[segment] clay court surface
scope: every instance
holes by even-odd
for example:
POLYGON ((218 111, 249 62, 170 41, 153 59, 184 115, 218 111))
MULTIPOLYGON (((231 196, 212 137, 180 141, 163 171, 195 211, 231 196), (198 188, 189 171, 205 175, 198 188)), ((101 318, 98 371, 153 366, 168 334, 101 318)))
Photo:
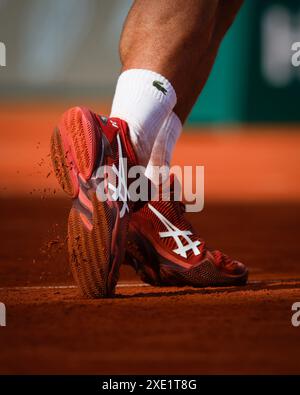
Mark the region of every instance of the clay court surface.
POLYGON ((300 299, 300 269, 299 265, 300 215, 299 153, 300 139, 297 127, 231 127, 229 133, 224 133, 222 128, 201 129, 202 134, 195 134, 193 130, 182 136, 177 148, 174 162, 180 164, 205 164, 205 178, 206 203, 204 211, 190 216, 192 222, 211 247, 217 247, 245 262, 250 268, 249 284, 243 287, 198 289, 192 288, 156 288, 143 285, 131 268, 123 267, 116 298, 104 300, 86 300, 79 296, 70 275, 65 248, 66 220, 70 204, 59 191, 49 166, 48 145, 51 130, 64 105, 52 107, 23 106, 17 116, 12 106, 1 106, 0 113, 1 162, 0 297, 7 307, 7 327, 0 327, 0 373, 93 373, 97 374, 238 373, 299 373, 300 329, 291 325, 291 305, 300 299))

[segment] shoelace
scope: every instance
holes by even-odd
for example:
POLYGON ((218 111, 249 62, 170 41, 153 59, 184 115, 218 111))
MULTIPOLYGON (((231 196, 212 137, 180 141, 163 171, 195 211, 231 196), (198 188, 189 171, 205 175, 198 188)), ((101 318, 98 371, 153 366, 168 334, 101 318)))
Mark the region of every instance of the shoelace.
POLYGON ((226 267, 226 266, 231 264, 232 263, 232 259, 227 255, 218 250, 216 250, 212 252, 212 253, 215 259, 217 265, 218 265, 221 267, 226 267))

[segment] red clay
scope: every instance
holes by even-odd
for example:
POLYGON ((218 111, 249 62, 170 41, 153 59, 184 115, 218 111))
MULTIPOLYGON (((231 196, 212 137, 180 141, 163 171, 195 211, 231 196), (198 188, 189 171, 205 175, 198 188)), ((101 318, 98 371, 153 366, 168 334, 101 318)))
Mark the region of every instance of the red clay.
MULTIPOLYGON (((0 300, 7 305, 7 327, 0 329, 0 373, 162 373, 300 373, 299 359, 300 329, 291 326, 291 305, 300 298, 299 237, 300 206, 295 204, 284 205, 274 204, 224 204, 206 206, 204 212, 191 217, 194 225, 200 230, 207 242, 246 262, 251 270, 250 285, 243 288, 211 288, 205 289, 183 288, 122 287, 117 289, 118 298, 103 300, 82 300, 73 288, 30 289, 6 288, 18 286, 47 286, 53 284, 72 284, 63 243, 64 236, 66 232, 65 221, 70 202, 62 199, 13 199, 1 201, 2 213, 0 279, 0 300), (44 251, 39 253, 40 245, 44 251)), ((122 281, 139 281, 130 269, 123 270, 122 281)))
MULTIPOLYGON (((291 305, 300 299, 300 269, 299 262, 300 218, 299 149, 300 141, 299 126, 283 126, 266 128, 262 126, 230 128, 230 133, 221 133, 223 129, 204 128, 201 134, 184 134, 177 145, 174 164, 205 164, 205 210, 201 213, 191 216, 191 221, 211 247, 216 247, 246 263, 250 270, 250 284, 243 288, 216 289, 125 287, 117 289, 118 298, 105 300, 85 300, 78 297, 75 288, 52 288, 58 285, 69 286, 73 284, 67 260, 65 244, 66 221, 71 202, 54 196, 61 196, 50 166, 49 142, 52 129, 63 110, 77 103, 50 105, 28 105, 12 103, 0 107, 1 153, 0 172, 1 182, 0 193, 1 217, 0 240, 0 301, 7 304, 7 327, 0 327, 0 373, 188 373, 299 373, 300 329, 291 325, 291 305), (38 285, 42 289, 14 288, 38 285)), ((121 282, 138 281, 131 268, 123 268, 121 282)), ((110 106, 93 104, 92 108, 107 115, 110 106)))
MULTIPOLYGON (((254 126, 216 127, 204 127, 196 129, 189 129, 181 136, 177 145, 174 157, 174 164, 185 165, 194 165, 199 164, 205 166, 205 196, 208 201, 244 201, 253 202, 262 201, 266 202, 271 201, 300 201, 300 185, 297 181, 300 173, 299 149, 300 143, 299 125, 263 126, 254 126)), ((1 181, 0 190, 0 196, 32 194, 36 196, 42 193, 53 196, 55 188, 56 194, 62 194, 58 187, 50 165, 49 150, 50 135, 62 112, 75 103, 71 103, 45 104, 1 104, 0 111, 0 143, 1 151, 0 174, 1 181)), ((91 103, 91 108, 103 114, 109 114, 109 105, 101 103, 91 103)))

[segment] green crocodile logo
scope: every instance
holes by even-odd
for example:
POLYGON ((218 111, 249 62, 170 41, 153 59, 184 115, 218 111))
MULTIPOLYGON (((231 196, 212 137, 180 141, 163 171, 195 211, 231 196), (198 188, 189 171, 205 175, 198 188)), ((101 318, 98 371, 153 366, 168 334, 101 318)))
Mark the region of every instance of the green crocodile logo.
POLYGON ((167 91, 164 87, 162 82, 155 80, 152 85, 160 91, 165 95, 166 95, 167 91))

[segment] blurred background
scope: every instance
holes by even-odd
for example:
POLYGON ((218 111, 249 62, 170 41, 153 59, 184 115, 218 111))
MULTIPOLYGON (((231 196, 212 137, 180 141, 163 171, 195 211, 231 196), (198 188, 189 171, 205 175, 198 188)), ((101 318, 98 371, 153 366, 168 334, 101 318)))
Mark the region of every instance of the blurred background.
MULTIPOLYGON (((299 173, 299 119, 298 90, 300 86, 300 68, 292 65, 292 43, 300 40, 300 5, 294 0, 246 0, 236 20, 224 40, 211 75, 185 126, 184 133, 179 141, 173 162, 177 164, 203 164, 206 169, 206 197, 215 200, 299 200, 300 189, 297 177, 299 173)), ((132 0, 0 0, 0 40, 6 47, 6 66, 0 66, 0 117, 1 161, 0 166, 1 182, 0 195, 34 193, 37 188, 55 188, 56 182, 52 176, 48 157, 48 142, 51 131, 62 111, 74 104, 88 105, 96 111, 108 114, 120 65, 118 54, 118 43, 123 22, 131 5, 132 0)))
MULTIPOLYGON (((0 0, 0 41, 7 45, 7 67, 1 68, 0 79, 0 96, 3 101, 19 99, 42 101, 48 99, 57 100, 77 98, 82 101, 86 99, 104 100, 110 102, 120 68, 118 53, 118 43, 123 22, 131 5, 132 0, 25 0, 0 0)), ((300 117, 297 104, 298 91, 300 84, 300 69, 291 65, 291 44, 300 40, 300 8, 298 2, 293 0, 250 0, 246 0, 233 26, 225 38, 209 81, 190 118, 190 122, 194 124, 201 122, 283 122, 298 121, 300 117)))

